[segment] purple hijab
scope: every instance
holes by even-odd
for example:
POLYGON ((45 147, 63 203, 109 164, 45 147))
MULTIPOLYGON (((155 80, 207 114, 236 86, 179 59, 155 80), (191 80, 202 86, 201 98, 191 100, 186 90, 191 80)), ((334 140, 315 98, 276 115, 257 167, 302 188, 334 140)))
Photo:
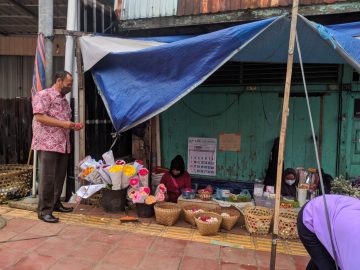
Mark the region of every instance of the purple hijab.
MULTIPOLYGON (((339 267, 343 270, 353 270, 360 269, 360 200, 355 198, 341 195, 326 195, 326 199, 328 207, 330 223, 339 267)), ((303 222, 306 227, 317 236, 320 241, 324 246, 332 257, 334 257, 332 250, 330 236, 328 232, 324 206, 322 197, 320 196, 310 201, 305 207, 303 213, 303 222)))

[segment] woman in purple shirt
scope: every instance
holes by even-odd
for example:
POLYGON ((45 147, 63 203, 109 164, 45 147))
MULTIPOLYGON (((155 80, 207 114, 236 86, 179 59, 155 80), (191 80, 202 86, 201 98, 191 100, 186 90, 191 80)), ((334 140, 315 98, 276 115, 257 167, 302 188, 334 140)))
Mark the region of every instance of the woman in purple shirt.
MULTIPOLYGON (((338 267, 342 270, 355 270, 360 269, 360 200, 355 198, 339 195, 325 195, 329 213, 329 217, 338 267)), ((332 247, 326 219, 324 203, 321 196, 308 202, 299 212, 297 225, 300 238, 311 258, 306 270, 318 269, 323 270, 329 270, 336 269, 332 247)))

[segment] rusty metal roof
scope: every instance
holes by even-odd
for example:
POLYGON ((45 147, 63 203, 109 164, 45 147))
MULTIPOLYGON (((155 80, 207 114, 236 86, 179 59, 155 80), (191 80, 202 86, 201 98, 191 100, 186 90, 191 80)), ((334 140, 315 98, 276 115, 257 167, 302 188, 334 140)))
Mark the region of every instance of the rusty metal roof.
MULTIPOLYGON (((38 30, 38 0, 0 0, 0 35, 6 36, 9 35, 32 35, 37 34, 38 30)), ((66 29, 67 5, 68 0, 54 0, 54 29, 66 29)), ((113 0, 95 0, 99 4, 103 4, 109 6, 113 6, 113 0)), ((87 0, 86 3, 92 6, 93 0, 87 0)), ((85 0, 81 0, 83 4, 85 0)))

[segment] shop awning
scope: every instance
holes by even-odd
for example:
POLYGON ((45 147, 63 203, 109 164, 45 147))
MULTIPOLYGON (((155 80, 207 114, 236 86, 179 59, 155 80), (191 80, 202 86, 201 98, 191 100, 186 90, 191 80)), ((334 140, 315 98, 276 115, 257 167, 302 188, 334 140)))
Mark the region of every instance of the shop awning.
MULTIPOLYGON (((85 71, 91 70, 94 79, 116 130, 122 132, 147 120, 167 109, 198 86, 227 61, 286 63, 290 28, 290 17, 285 15, 256 22, 249 23, 194 37, 184 36, 175 38, 171 37, 167 38, 127 39, 111 37, 91 36, 80 37, 80 41, 85 71)), ((325 27, 309 21, 305 17, 299 16, 297 30, 304 63, 336 63, 341 64, 348 63, 360 73, 360 40, 353 38, 354 29, 360 24, 355 24, 343 31, 340 26, 325 27)), ((296 50, 294 62, 298 62, 296 50)))

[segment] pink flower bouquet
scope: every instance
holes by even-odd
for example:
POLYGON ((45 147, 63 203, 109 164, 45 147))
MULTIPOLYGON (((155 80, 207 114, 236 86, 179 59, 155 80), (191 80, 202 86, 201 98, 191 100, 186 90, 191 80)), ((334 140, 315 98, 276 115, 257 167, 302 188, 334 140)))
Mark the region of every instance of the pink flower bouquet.
POLYGON ((148 169, 144 168, 141 168, 139 171, 139 177, 142 184, 142 186, 147 187, 149 186, 149 173, 148 169))
POLYGON ((131 187, 136 188, 139 186, 139 178, 135 177, 134 177, 130 179, 129 183, 131 187))

